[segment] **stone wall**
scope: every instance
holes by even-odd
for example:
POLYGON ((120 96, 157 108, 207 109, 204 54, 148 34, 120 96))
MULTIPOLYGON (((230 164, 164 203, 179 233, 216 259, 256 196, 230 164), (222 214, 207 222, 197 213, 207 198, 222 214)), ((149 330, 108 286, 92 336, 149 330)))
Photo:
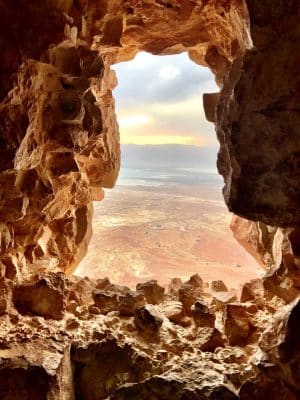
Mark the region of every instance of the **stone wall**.
POLYGON ((297 1, 221 0, 31 0, 0 1, 0 45, 2 60, 0 67, 0 235, 0 399, 64 399, 105 400, 140 399, 170 400, 205 399, 300 399, 299 309, 299 159, 299 85, 298 81, 299 5, 297 1), (67 277, 85 254, 91 235, 92 201, 104 199, 103 188, 114 186, 120 166, 119 136, 112 91, 117 83, 110 66, 114 63, 131 59, 141 50, 157 54, 173 54, 187 51, 194 62, 211 68, 221 89, 220 94, 206 95, 204 101, 207 117, 215 123, 220 144, 218 167, 225 180, 224 197, 229 208, 238 215, 232 225, 235 236, 268 271, 263 280, 245 283, 240 295, 227 289, 222 282, 216 281, 209 289, 197 274, 184 283, 174 278, 166 294, 156 281, 141 284, 134 291, 111 284, 108 279, 97 281, 67 277))

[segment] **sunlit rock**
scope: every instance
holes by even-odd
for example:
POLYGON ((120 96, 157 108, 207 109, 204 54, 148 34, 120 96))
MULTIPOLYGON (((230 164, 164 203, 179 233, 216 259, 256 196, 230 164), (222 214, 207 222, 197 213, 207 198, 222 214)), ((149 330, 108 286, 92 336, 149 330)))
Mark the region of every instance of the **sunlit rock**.
POLYGON ((228 291, 227 287, 222 280, 215 280, 211 282, 211 290, 215 292, 226 292, 228 291))
POLYGON ((185 311, 187 315, 191 315, 192 314, 192 310, 191 309, 193 305, 197 300, 201 300, 203 296, 203 294, 202 287, 194 286, 190 284, 183 284, 181 288, 180 288, 178 292, 179 296, 179 300, 183 305, 185 311))
POLYGON ((163 303, 163 314, 172 322, 179 325, 184 326, 188 326, 192 324, 191 319, 186 316, 185 313, 182 303, 178 301, 168 301, 163 303))

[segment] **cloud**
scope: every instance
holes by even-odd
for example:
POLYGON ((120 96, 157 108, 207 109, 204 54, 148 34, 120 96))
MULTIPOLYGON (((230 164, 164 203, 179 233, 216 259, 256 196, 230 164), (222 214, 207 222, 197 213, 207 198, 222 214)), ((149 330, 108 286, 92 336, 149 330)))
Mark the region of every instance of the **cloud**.
POLYGON ((154 122, 152 117, 148 115, 141 114, 138 114, 134 115, 130 115, 119 118, 119 125, 123 128, 132 127, 130 128, 137 127, 138 127, 150 124, 154 122))
POLYGON ((117 98, 120 107, 134 108, 139 105, 151 102, 172 102, 182 100, 196 95, 200 95, 203 90, 216 91, 216 85, 212 73, 206 68, 197 65, 191 61, 186 53, 174 56, 155 56, 145 53, 139 53, 134 60, 126 63, 120 63, 114 66, 120 85, 115 89, 114 93, 117 98))
POLYGON ((160 70, 159 75, 160 78, 164 80, 173 80, 177 78, 181 73, 181 70, 174 66, 175 65, 170 64, 170 65, 163 66, 160 70))
POLYGON ((139 53, 135 59, 126 63, 121 63, 115 66, 119 82, 118 86, 114 93, 122 143, 155 144, 174 143, 185 144, 195 144, 199 146, 218 146, 213 124, 206 122, 202 102, 202 92, 213 92, 218 90, 212 74, 207 68, 201 67, 191 62, 186 54, 174 56, 155 56, 145 53, 139 53))

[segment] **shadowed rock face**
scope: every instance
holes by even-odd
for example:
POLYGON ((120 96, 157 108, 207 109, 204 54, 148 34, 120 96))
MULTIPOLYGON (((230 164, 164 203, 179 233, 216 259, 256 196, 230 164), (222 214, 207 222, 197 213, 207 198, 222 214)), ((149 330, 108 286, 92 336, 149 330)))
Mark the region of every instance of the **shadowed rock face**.
POLYGON ((298 399, 300 395, 299 356, 299 226, 299 78, 299 1, 185 0, 61 0, 4 2, 0 0, 0 45, 2 61, 0 67, 0 323, 0 399, 93 400, 151 399, 155 400, 222 399, 298 399), (65 277, 64 272, 71 273, 84 255, 91 236, 92 200, 102 200, 104 187, 114 187, 120 164, 119 136, 112 94, 116 79, 110 67, 113 63, 131 59, 141 49, 156 54, 175 54, 187 50, 192 60, 212 69, 221 88, 221 93, 205 97, 206 116, 215 123, 220 144, 218 167, 225 180, 224 195, 228 207, 238 216, 231 225, 236 238, 268 271, 262 282, 249 282, 243 289, 239 304, 236 294, 217 281, 211 292, 198 274, 186 282, 174 278, 167 294, 156 281, 143 284, 134 291, 110 283, 108 279, 95 280, 65 277))
POLYGON ((37 367, 31 367, 30 370, 19 368, 9 369, 11 368, 3 369, 1 370, 0 385, 0 397, 3 399, 29 400, 47 400, 47 394, 49 390, 49 379, 46 374, 43 370, 37 367))
POLYGON ((221 146, 218 162, 219 171, 225 178, 224 198, 231 211, 244 217, 273 226, 299 226, 299 212, 296 205, 299 201, 299 187, 298 183, 299 169, 299 82, 297 76, 299 33, 298 24, 300 12, 299 2, 291 1, 287 7, 280 1, 266 2, 262 5, 255 1, 249 1, 253 36, 255 48, 246 51, 243 57, 235 62, 224 83, 217 109, 217 131, 221 146), (267 17, 271 9, 271 16, 267 17))

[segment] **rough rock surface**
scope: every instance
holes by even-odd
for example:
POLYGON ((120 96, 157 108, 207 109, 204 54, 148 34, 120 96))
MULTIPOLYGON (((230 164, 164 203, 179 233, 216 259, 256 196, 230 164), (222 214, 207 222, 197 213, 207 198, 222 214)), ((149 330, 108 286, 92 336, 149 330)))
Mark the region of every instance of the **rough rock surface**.
POLYGON ((7 400, 101 400, 144 399, 163 400, 212 399, 253 399, 296 400, 300 398, 299 299, 300 294, 299 127, 299 1, 266 0, 77 0, 18 0, 14 2, 0 1, 0 285, 0 398, 7 400), (227 205, 235 214, 253 221, 236 218, 232 225, 236 238, 268 270, 260 285, 251 281, 244 286, 239 304, 235 293, 221 289, 210 291, 198 274, 185 283, 173 278, 166 295, 157 283, 144 283, 138 291, 114 285, 107 279, 96 281, 65 276, 73 271, 84 255, 91 236, 92 200, 103 200, 103 188, 114 186, 120 166, 119 136, 112 91, 117 83, 110 66, 114 63, 132 59, 140 49, 156 54, 175 54, 186 50, 193 61, 211 68, 221 89, 221 93, 204 96, 207 118, 215 122, 220 146, 218 167, 225 180, 224 197, 227 205))
POLYGON ((0 399, 64 399, 80 398, 89 400, 96 399, 147 399, 151 396, 156 399, 252 399, 260 399, 270 394, 276 400, 286 393, 287 398, 296 399, 299 392, 299 297, 287 305, 275 295, 270 300, 268 291, 264 291, 259 307, 253 299, 243 304, 235 303, 227 304, 224 309, 215 311, 212 296, 207 296, 201 306, 199 301, 192 306, 194 324, 182 323, 187 318, 178 295, 165 295, 161 303, 157 305, 147 304, 141 306, 136 303, 136 309, 124 314, 124 298, 144 300, 139 292, 131 292, 129 288, 109 285, 109 289, 101 289, 110 299, 115 295, 113 311, 100 307, 97 295, 100 282, 89 279, 67 278, 61 273, 51 273, 46 277, 33 283, 33 295, 28 299, 28 286, 21 284, 13 286, 5 279, 6 289, 4 297, 8 305, 0 318, 0 354, 1 358, 0 399), (52 300, 50 308, 51 291, 43 301, 44 289, 58 292, 65 307, 64 312, 52 300), (24 291, 24 300, 21 307, 14 301, 14 292, 24 291), (85 287, 85 303, 81 304, 80 299, 74 300, 74 293, 85 287), (41 287, 42 292, 35 296, 34 290, 41 287), (277 392, 272 384, 276 376, 277 392))
POLYGON ((299 114, 299 81, 297 77, 297 70, 299 47, 299 29, 300 3, 295 0, 290 1, 287 5, 280 0, 261 2, 257 0, 248 0, 252 38, 254 47, 235 60, 224 81, 224 86, 217 105, 216 120, 217 131, 221 146, 218 161, 218 167, 225 180, 224 197, 230 209, 240 216, 274 226, 298 226, 300 222, 300 214, 297 206, 299 199, 298 175, 299 171, 299 142, 298 138, 299 114))
POLYGON ((140 0, 123 1, 93 0, 49 0, 45 4, 32 0, 19 0, 17 5, 0 2, 0 26, 2 62, 0 68, 0 138, 1 142, 0 159, 1 207, 0 214, 1 249, 0 260, 7 276, 13 274, 26 275, 61 270, 71 273, 85 254, 91 235, 92 200, 102 200, 104 187, 112 187, 116 180, 120 165, 119 133, 114 108, 112 90, 116 84, 116 78, 110 67, 112 63, 133 58, 138 51, 143 50, 158 54, 175 54, 186 50, 194 61, 212 68, 220 82, 237 53, 251 46, 246 7, 235 0, 195 2, 140 0))

